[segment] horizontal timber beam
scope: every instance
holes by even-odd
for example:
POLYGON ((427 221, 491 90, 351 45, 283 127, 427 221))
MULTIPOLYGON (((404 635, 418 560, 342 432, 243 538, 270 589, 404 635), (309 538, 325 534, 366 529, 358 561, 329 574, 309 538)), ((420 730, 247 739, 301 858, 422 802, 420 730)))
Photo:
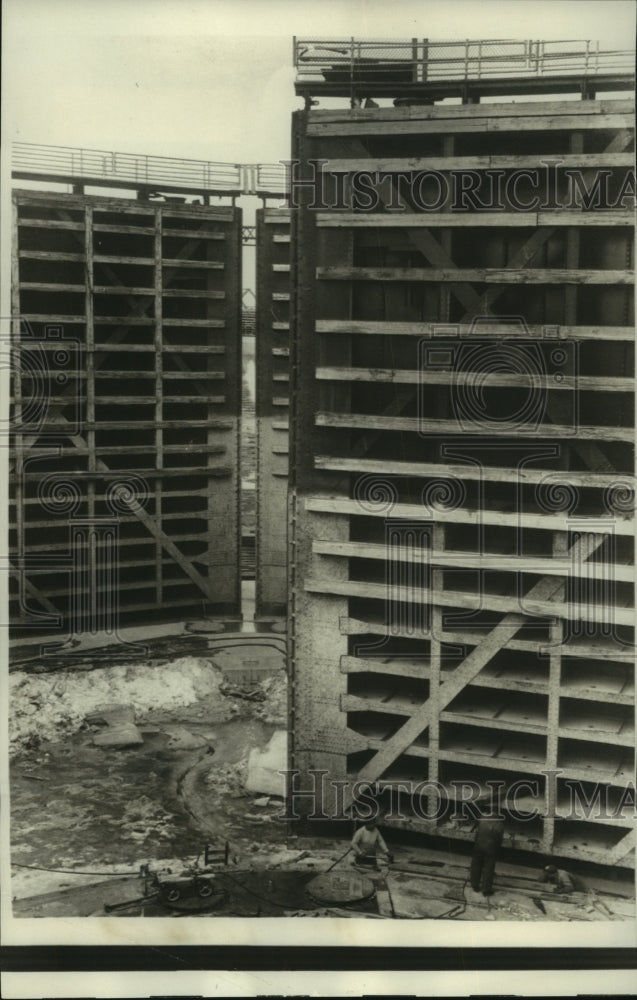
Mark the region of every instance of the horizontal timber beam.
MULTIPOLYGON (((376 383, 428 385, 475 385, 476 373, 469 371, 429 371, 425 368, 420 370, 349 367, 316 367, 315 374, 317 379, 328 381, 372 382, 376 383)), ((622 392, 635 392, 635 383, 633 378, 593 376, 561 376, 559 380, 547 375, 535 374, 503 373, 495 371, 485 376, 481 373, 480 382, 481 386, 500 386, 544 388, 554 390, 581 390, 622 392)))
POLYGON ((631 228, 634 224, 634 216, 632 212, 611 210, 597 211, 565 210, 566 211, 472 212, 463 211, 453 212, 433 212, 407 213, 398 211, 381 213, 358 212, 354 213, 317 213, 317 224, 318 228, 370 228, 374 229, 387 228, 395 229, 416 228, 467 228, 474 227, 519 228, 524 227, 535 228, 539 226, 574 227, 602 226, 609 227, 625 226, 631 228))
POLYGON ((513 131, 540 132, 583 130, 610 130, 627 129, 635 126, 632 114, 591 114, 587 115, 567 114, 540 114, 523 116, 487 117, 482 106, 482 117, 471 118, 449 117, 442 119, 420 117, 407 120, 360 118, 337 122, 324 122, 311 115, 307 127, 307 136, 325 138, 333 136, 358 137, 366 135, 374 136, 395 135, 442 134, 447 135, 469 133, 494 134, 513 131))
MULTIPOLYGON (((380 157, 376 159, 371 157, 329 158, 326 162, 321 161, 322 172, 331 173, 363 172, 372 174, 389 173, 403 173, 427 171, 515 169, 563 168, 594 167, 634 167, 634 154, 622 152, 602 152, 596 153, 556 153, 505 155, 491 154, 472 156, 380 157)), ((325 218, 319 214, 319 220, 325 218)))
POLYGON ((634 272, 627 270, 608 269, 598 270, 559 268, 520 267, 498 268, 387 268, 343 267, 318 267, 315 272, 319 280, 340 281, 439 282, 467 282, 527 285, 532 284, 580 284, 631 285, 634 281, 634 272))
POLYGON ((524 620, 515 628, 536 618, 555 618, 604 624, 634 625, 635 618, 634 611, 628 607, 595 605, 582 602, 567 603, 559 602, 554 594, 564 585, 562 577, 551 577, 555 590, 549 599, 538 599, 528 594, 521 598, 490 593, 483 590, 478 592, 439 590, 398 584, 394 586, 383 583, 370 583, 365 581, 321 579, 312 577, 305 579, 304 588, 308 593, 319 593, 331 596, 355 597, 401 603, 429 604, 440 607, 460 608, 472 611, 493 611, 506 615, 517 615, 524 620), (525 610, 521 614, 521 602, 525 610))
POLYGON ((459 421, 365 414, 330 413, 318 412, 315 419, 316 426, 370 430, 382 430, 423 434, 459 435, 486 434, 492 437, 516 438, 592 440, 633 442, 635 432, 629 427, 595 426, 584 426, 549 424, 537 426, 488 422, 481 424, 478 420, 470 430, 459 421))
POLYGON ((393 108, 363 109, 319 109, 311 111, 311 121, 329 123, 367 121, 398 120, 407 121, 420 120, 484 118, 485 113, 494 118, 556 115, 560 114, 589 116, 616 113, 633 114, 635 109, 635 99, 621 99, 595 100, 559 100, 490 102, 478 104, 458 104, 416 105, 393 108))
POLYGON ((626 341, 634 342, 635 330, 630 326, 580 326, 536 325, 501 323, 496 316, 491 323, 428 323, 400 321, 346 320, 318 319, 315 328, 317 333, 328 334, 332 333, 343 334, 389 336, 410 336, 426 338, 449 337, 469 338, 544 339, 626 341))
POLYGON ((400 544, 314 540, 311 550, 317 554, 338 557, 412 563, 459 569, 463 568, 517 573, 528 573, 566 577, 580 576, 592 581, 613 579, 629 583, 635 582, 635 567, 613 563, 594 562, 574 563, 565 556, 544 557, 525 554, 512 554, 424 548, 400 544))

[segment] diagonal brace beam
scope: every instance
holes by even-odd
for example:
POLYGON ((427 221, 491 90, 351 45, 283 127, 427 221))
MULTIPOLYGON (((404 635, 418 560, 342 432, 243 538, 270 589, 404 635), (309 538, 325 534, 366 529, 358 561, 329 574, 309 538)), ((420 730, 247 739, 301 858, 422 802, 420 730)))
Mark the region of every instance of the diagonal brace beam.
MULTIPOLYGON (((501 621, 453 672, 450 678, 439 686, 437 711, 442 711, 480 672, 499 650, 505 647, 508 642, 528 620, 528 616, 516 612, 505 615, 501 621)), ((386 770, 429 726, 435 702, 430 696, 420 707, 384 744, 357 775, 357 781, 376 781, 386 770)), ((545 577, 532 587, 525 595, 527 599, 548 600, 559 593, 565 584, 562 578, 545 577)), ((595 536, 589 534, 581 536, 567 552, 573 558, 586 559, 604 542, 604 535, 595 536)), ((346 796, 346 808, 353 801, 350 791, 346 796)))

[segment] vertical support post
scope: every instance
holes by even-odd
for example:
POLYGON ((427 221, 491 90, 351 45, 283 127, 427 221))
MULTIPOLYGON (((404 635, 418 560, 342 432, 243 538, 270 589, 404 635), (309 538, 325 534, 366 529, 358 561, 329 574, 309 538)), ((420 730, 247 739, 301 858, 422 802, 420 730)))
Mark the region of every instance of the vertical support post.
MULTIPOLYGON (((579 263, 580 247, 580 229, 575 226, 568 226, 566 237, 566 268, 571 269, 577 269, 579 263)), ((578 284, 569 284, 564 285, 564 324, 573 327, 577 322, 577 312, 578 284)), ((576 154, 582 153, 584 148, 584 137, 582 131, 571 133, 570 140, 570 152, 576 154)))
MULTIPOLYGON (((451 290, 448 282, 440 282, 440 322, 445 323, 450 322, 450 312, 451 290)), ((443 228, 440 233, 440 242, 444 253, 450 257, 452 256, 453 228, 443 228)), ((453 157, 455 148, 455 137, 451 135, 443 137, 442 143, 443 161, 453 157)), ((448 185, 449 193, 444 205, 442 205, 441 212, 448 212, 450 204, 452 200, 450 192, 451 185, 448 185)))
MULTIPOLYGON (((443 612, 441 606, 436 603, 435 595, 444 589, 443 571, 439 568, 431 568, 430 665, 429 698, 431 709, 431 715, 429 727, 429 782, 437 784, 441 781, 440 768, 440 688, 442 673, 442 644, 440 640, 443 624, 443 612)), ((445 524, 434 523, 431 539, 431 552, 445 551, 445 524)), ((430 797, 427 812, 432 815, 438 804, 434 797, 430 797)), ((434 820, 432 826, 436 825, 434 820)))
MULTIPOLYGON (((95 506, 96 462, 96 407, 95 356, 94 304, 93 295, 94 275, 93 252, 93 206, 87 203, 84 214, 85 282, 85 299, 86 407, 88 459, 87 514, 90 521, 95 520, 96 514, 95 506)), ((91 586, 89 591, 91 604, 90 621, 95 620, 100 599, 96 589, 98 556, 92 544, 87 549, 91 578, 91 586)), ((73 632, 77 632, 78 623, 73 623, 73 632)), ((117 600, 119 595, 115 594, 113 599, 117 600)))
POLYGON ((15 512, 17 558, 20 562, 24 559, 26 549, 24 516, 25 512, 24 482, 24 440, 22 430, 23 404, 22 395, 22 366, 21 351, 23 347, 21 340, 21 313, 19 259, 19 208, 17 199, 14 195, 12 206, 11 280, 11 353, 16 362, 12 365, 13 415, 12 422, 14 435, 15 477, 14 508, 15 512))
MULTIPOLYGON (((549 682, 546 745, 546 770, 549 774, 557 769, 559 733, 561 673, 562 646, 564 639, 564 620, 556 620, 550 627, 549 682)), ((545 813, 542 840, 542 848, 545 854, 550 855, 553 851, 555 831, 555 817, 557 806, 557 783, 547 776, 545 791, 545 813)), ((553 558, 566 559, 568 552, 568 532, 558 531, 553 533, 553 558)), ((559 604, 565 600, 565 583, 562 583, 561 592, 554 598, 559 604)))
MULTIPOLYGON (((161 206, 155 206, 154 211, 154 349, 155 375, 155 404, 154 411, 155 433, 155 470, 163 469, 163 335, 163 296, 162 234, 163 214, 161 206)), ((160 606, 163 599, 163 547, 158 533, 155 543, 155 593, 158 606, 160 606)), ((163 499, 163 479, 157 476, 155 486, 155 519, 157 526, 161 531, 163 499)))

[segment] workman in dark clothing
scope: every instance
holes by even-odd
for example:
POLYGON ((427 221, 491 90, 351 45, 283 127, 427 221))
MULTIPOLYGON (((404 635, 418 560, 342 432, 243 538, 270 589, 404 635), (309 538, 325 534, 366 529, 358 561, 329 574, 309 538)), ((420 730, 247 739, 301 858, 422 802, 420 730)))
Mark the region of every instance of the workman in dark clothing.
POLYGON ((492 817, 482 817, 478 819, 470 870, 470 880, 472 889, 476 892, 481 892, 485 897, 493 894, 493 880, 496 861, 499 850, 503 840, 504 830, 504 816, 494 816, 492 817))
POLYGON ((588 892, 588 885, 578 876, 565 870, 559 869, 553 865, 545 866, 540 880, 544 882, 548 882, 552 884, 554 893, 584 892, 588 892))

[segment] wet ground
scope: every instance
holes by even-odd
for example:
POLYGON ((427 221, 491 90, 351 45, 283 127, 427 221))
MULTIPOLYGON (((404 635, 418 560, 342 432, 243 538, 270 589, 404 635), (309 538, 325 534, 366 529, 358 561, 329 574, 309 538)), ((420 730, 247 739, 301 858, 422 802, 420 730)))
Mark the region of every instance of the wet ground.
MULTIPOLYGON (((282 820, 282 797, 245 791, 248 757, 252 749, 263 749, 285 722, 285 675, 276 673, 277 650, 269 649, 274 673, 263 681, 244 684, 254 656, 265 657, 265 651, 236 653, 244 681, 231 672, 233 652, 227 649, 224 673, 209 660, 178 660, 160 668, 162 687, 148 668, 106 673, 117 680, 116 693, 131 692, 142 701, 150 695, 150 707, 135 714, 143 743, 123 748, 97 747, 93 742, 98 726, 64 717, 57 740, 38 738, 38 716, 33 713, 33 739, 27 739, 11 764, 13 903, 15 916, 228 916, 344 916, 409 919, 608 921, 634 919, 633 888, 610 883, 566 898, 554 899, 538 881, 538 869, 498 863, 494 897, 478 898, 467 885, 469 858, 427 848, 402 845, 395 831, 391 849, 395 856, 390 869, 373 874, 374 894, 361 902, 328 905, 311 897, 311 879, 332 869, 347 879, 352 857, 343 857, 352 830, 343 830, 341 839, 305 838, 282 820), (223 847, 228 842, 228 864, 216 870, 211 896, 203 898, 187 887, 171 906, 154 881, 140 878, 140 866, 149 862, 155 872, 168 868, 179 875, 203 859, 204 846, 223 847), (200 692, 189 704, 177 704, 178 694, 189 682, 200 692), (165 688, 164 707, 154 707, 165 688)), ((44 728, 44 712, 59 721, 61 703, 71 705, 86 682, 68 676, 57 704, 41 696, 39 732, 53 731, 51 718, 44 728)), ((15 707, 23 710, 32 700, 33 685, 18 686, 15 707)), ((95 670, 92 685, 104 683, 95 670)))
POLYGON ((77 736, 62 744, 43 744, 38 751, 25 751, 11 769, 13 832, 12 862, 49 866, 127 863, 139 857, 184 855, 199 851, 205 837, 268 836, 263 823, 245 819, 249 798, 225 781, 223 797, 205 780, 216 771, 227 775, 227 764, 234 765, 245 756, 248 747, 266 745, 275 727, 255 720, 236 720, 211 729, 208 725, 188 723, 187 732, 205 738, 210 746, 192 750, 169 749, 170 735, 163 729, 153 733, 143 726, 144 745, 116 750, 93 747, 89 738, 77 736), (185 799, 184 784, 190 793, 185 799))

